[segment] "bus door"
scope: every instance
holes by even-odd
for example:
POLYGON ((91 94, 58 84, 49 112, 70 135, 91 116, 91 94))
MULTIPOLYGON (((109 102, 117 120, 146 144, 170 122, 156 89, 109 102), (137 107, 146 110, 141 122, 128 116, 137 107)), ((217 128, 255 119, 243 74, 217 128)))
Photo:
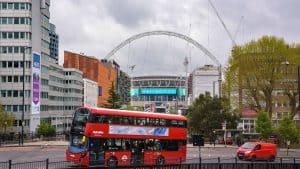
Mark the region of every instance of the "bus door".
POLYGON ((131 162, 133 165, 136 164, 143 164, 144 162, 144 158, 145 144, 144 140, 134 140, 132 141, 131 152, 131 162))
POLYGON ((104 157, 104 141, 102 139, 96 138, 90 138, 88 142, 89 146, 90 159, 89 160, 90 166, 103 165, 104 165, 105 160, 104 157))

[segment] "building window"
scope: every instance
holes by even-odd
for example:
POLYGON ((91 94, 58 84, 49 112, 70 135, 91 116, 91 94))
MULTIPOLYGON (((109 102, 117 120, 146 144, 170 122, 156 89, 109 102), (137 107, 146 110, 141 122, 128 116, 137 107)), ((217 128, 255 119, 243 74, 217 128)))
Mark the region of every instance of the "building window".
POLYGON ((12 76, 7 76, 7 82, 12 82, 12 76))
POLYGON ((9 90, 7 92, 7 97, 12 97, 12 92, 13 91, 9 90))
POLYGON ((98 86, 98 96, 102 96, 102 87, 100 86, 98 86))
POLYGON ((6 90, 1 90, 1 97, 6 97, 6 90))
POLYGON ((19 77, 18 76, 14 76, 14 82, 19 82, 19 77))
POLYGON ((6 76, 1 76, 1 81, 2 83, 6 83, 6 76))

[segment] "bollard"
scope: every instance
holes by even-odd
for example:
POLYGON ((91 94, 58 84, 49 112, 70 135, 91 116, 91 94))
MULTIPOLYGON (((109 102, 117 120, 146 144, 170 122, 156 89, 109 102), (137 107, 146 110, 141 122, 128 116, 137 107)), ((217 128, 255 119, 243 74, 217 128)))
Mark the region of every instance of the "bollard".
POLYGON ((46 169, 49 169, 49 159, 47 157, 46 162, 46 169))
POLYGON ((223 168, 221 166, 220 160, 220 157, 218 157, 218 163, 219 169, 223 168))
POLYGON ((199 168, 201 169, 202 167, 202 158, 200 156, 199 161, 199 166, 200 164, 199 168))
POLYGON ((7 168, 12 169, 12 160, 10 160, 8 161, 9 167, 7 168))
POLYGON ((237 157, 235 157, 235 168, 238 169, 237 162, 237 157))

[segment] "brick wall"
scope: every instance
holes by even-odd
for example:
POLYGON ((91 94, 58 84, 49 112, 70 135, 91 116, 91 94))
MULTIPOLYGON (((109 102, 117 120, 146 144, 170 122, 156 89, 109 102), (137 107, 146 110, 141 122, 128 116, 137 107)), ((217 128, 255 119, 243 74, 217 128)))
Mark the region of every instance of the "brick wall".
POLYGON ((98 84, 102 89, 102 95, 98 97, 98 106, 101 107, 105 103, 109 96, 109 89, 111 88, 111 84, 114 83, 116 88, 117 71, 111 63, 103 63, 96 58, 95 57, 87 56, 70 52, 68 51, 64 51, 64 65, 62 65, 66 68, 75 68, 81 70, 83 73, 83 77, 94 81, 98 83, 98 84))

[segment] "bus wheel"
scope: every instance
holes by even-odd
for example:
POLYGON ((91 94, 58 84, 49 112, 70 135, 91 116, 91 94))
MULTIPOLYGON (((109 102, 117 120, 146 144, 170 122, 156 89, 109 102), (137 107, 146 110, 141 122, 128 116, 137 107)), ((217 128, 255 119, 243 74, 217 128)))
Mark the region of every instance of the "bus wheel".
POLYGON ((159 156, 156 161, 156 164, 159 165, 164 165, 165 161, 164 157, 160 156, 159 156))
POLYGON ((110 157, 107 161, 107 163, 108 167, 113 168, 117 166, 117 159, 114 157, 110 157))

